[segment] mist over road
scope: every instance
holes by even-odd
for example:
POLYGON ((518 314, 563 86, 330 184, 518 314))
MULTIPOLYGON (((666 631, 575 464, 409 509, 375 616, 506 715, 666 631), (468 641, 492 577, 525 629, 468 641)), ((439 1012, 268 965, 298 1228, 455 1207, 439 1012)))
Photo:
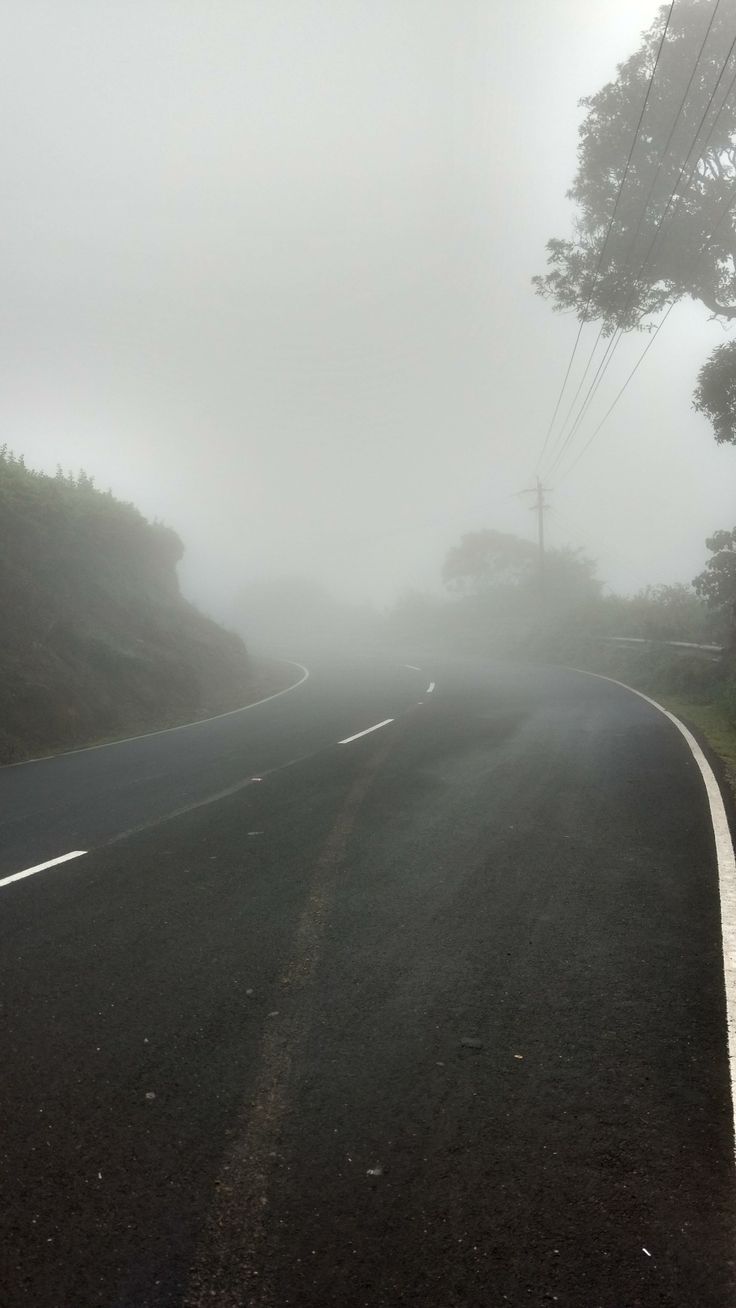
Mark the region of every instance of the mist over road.
POLYGON ((695 760, 675 725, 625 688, 569 670, 431 659, 410 651, 402 655, 307 660, 310 674, 293 690, 241 713, 134 741, 0 770, 0 880, 77 850, 81 856, 0 888, 3 1084, 2 1196, 3 1308, 130 1308, 216 1305, 463 1308, 558 1303, 580 1308, 662 1305, 719 1308, 733 1301, 736 1196, 717 863, 707 795, 695 760))

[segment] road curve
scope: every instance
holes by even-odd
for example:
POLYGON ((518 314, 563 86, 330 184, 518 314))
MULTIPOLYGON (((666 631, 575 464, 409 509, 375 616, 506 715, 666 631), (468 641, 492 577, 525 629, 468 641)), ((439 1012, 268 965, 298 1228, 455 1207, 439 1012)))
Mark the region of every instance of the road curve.
POLYGON ((560 1303, 573 1308, 723 1308, 736 1302, 733 1135, 717 866, 707 796, 695 760, 674 724, 624 688, 571 671, 408 656, 316 662, 300 688, 247 713, 105 749, 0 770, 0 879, 80 849, 85 855, 0 887, 3 1139, 1 1176, 2 1308, 327 1307, 489 1308, 560 1303))

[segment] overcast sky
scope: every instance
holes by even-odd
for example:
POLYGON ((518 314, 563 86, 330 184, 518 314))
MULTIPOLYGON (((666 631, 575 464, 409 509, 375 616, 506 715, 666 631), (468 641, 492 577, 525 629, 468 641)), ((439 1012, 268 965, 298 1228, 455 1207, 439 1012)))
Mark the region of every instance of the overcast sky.
MULTIPOLYGON (((574 173, 580 95, 596 91, 634 47, 659 6, 641 0, 127 0, 4 0, 0 90, 2 209, 2 437, 37 467, 83 466, 104 486, 178 528, 188 548, 182 574, 186 592, 224 616, 239 582, 297 571, 321 578, 339 592, 387 604, 402 589, 437 587, 443 553, 462 532, 488 525, 530 535, 533 517, 513 493, 529 484, 577 326, 534 296, 529 278, 544 268, 546 239, 569 234, 572 210, 564 195, 574 173)), ((676 308, 619 408, 574 472, 553 483, 550 543, 583 545, 599 560, 601 576, 617 589, 690 578, 704 563, 706 533, 735 523, 736 450, 716 448, 708 424, 689 407, 696 371, 723 332, 698 304, 676 308)), ((602 414, 641 347, 641 337, 623 348, 594 413, 602 414)))

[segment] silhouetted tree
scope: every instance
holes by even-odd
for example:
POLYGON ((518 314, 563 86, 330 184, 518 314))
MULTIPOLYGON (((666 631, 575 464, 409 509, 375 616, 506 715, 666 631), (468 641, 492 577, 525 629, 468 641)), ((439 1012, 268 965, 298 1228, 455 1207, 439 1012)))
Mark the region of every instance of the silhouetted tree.
POLYGON ((736 97, 726 98, 734 67, 734 57, 723 67, 735 31, 736 0, 721 0, 700 61, 697 56, 715 9, 712 0, 678 0, 672 14, 638 137, 637 125, 671 6, 664 5, 634 54, 618 68, 618 77, 581 103, 588 113, 580 129, 579 167, 569 195, 576 203, 576 231, 572 240, 552 239, 548 244, 550 272, 534 279, 538 292, 551 300, 556 310, 574 310, 580 318, 601 320, 607 335, 617 328, 632 329, 670 302, 686 296, 698 299, 716 316, 736 318, 736 208, 732 208, 736 175, 736 97), (627 171, 627 162, 634 137, 636 142, 627 171))
POLYGON ((720 530, 706 540, 706 546, 712 556, 707 562, 704 571, 695 578, 693 584, 697 594, 703 597, 712 608, 719 610, 728 617, 729 633, 729 642, 733 650, 736 643, 736 527, 732 530, 720 530))
MULTIPOLYGON (((442 575, 445 585, 453 591, 480 594, 499 590, 524 591, 537 589, 539 558, 536 544, 508 533, 487 529, 465 534, 459 543, 450 550, 445 560, 442 575)), ((549 596, 561 600, 565 597, 577 600, 594 598, 599 592, 600 586, 595 576, 595 563, 583 555, 579 549, 551 549, 545 556, 546 589, 549 596)))
POLYGON ((464 534, 459 544, 451 548, 446 557, 442 572, 442 580, 450 589, 458 591, 485 589, 490 586, 515 585, 531 576, 536 565, 537 551, 533 543, 510 534, 490 529, 464 534))
POLYGON ((736 443, 736 342, 730 342, 717 347, 699 372, 693 399, 694 408, 705 415, 711 422, 717 443, 736 443))

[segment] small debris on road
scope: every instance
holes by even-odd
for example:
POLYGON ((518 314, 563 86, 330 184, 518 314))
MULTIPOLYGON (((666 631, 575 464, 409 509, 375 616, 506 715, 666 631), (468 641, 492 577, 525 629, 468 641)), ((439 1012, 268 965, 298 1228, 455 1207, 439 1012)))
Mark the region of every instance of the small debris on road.
POLYGON ((147 1091, 145 1095, 146 1100, 150 1101, 155 1100, 156 1096, 155 1092, 151 1091, 147 1091))
POLYGON ((461 1046, 477 1050, 479 1050, 483 1047, 483 1043, 479 1038, 471 1037, 463 1037, 460 1042, 461 1046))
POLYGON ((279 1010, 274 1010, 270 1012, 269 1011, 268 1016, 269 1018, 273 1018, 279 1015, 279 1010))
POLYGON ((650 1252, 644 1247, 642 1247, 642 1250, 646 1256, 651 1258, 652 1256, 650 1252))
POLYGON ((251 998, 254 994, 254 990, 251 988, 247 988, 245 992, 246 996, 251 998))
POLYGON ((374 1167, 367 1169, 367 1176, 374 1176, 379 1177, 384 1175, 384 1169, 379 1165, 381 1164, 376 1164, 374 1167))
POLYGON ((517 1060, 523 1060, 524 1056, 518 1053, 515 1053, 513 1057, 517 1060))

